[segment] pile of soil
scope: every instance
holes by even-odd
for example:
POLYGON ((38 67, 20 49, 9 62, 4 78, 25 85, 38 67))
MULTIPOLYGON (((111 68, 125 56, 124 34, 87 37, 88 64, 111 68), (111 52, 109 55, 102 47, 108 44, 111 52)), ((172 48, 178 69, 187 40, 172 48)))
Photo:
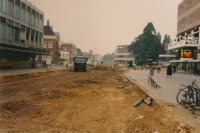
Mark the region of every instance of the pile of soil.
POLYGON ((93 69, 107 71, 112 70, 111 66, 108 66, 98 65, 93 68, 93 69))
POLYGON ((174 115, 170 107, 153 103, 153 106, 148 106, 145 102, 136 107, 132 107, 134 103, 141 99, 146 99, 150 97, 142 91, 137 85, 124 81, 125 77, 122 73, 122 71, 105 71, 94 69, 87 72, 76 72, 64 71, 61 73, 56 73, 53 75, 44 75, 44 77, 35 77, 35 79, 26 80, 22 80, 17 83, 13 82, 14 83, 2 84, 0 86, 0 97, 8 98, 8 101, 0 101, 0 132, 46 132, 52 133, 59 132, 111 132, 115 133, 122 132, 156 132, 160 133, 183 132, 195 132, 195 129, 188 125, 183 125, 178 121, 174 120, 174 115), (119 81, 116 77, 123 77, 123 80, 119 81), (7 90, 9 87, 9 92, 3 94, 2 92, 7 90), (117 86, 123 86, 123 88, 117 88, 117 86), (29 85, 33 82, 34 86, 29 85))

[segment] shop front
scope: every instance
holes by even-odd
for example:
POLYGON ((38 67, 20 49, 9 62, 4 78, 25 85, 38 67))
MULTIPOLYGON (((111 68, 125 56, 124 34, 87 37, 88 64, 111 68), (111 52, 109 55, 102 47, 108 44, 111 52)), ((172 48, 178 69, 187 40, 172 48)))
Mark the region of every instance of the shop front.
POLYGON ((200 74, 200 64, 198 60, 197 59, 197 53, 195 52, 193 52, 197 49, 195 48, 182 48, 178 50, 176 54, 177 56, 176 60, 170 60, 170 62, 174 65, 176 65, 177 72, 181 72, 195 74, 200 74))
POLYGON ((15 51, 4 50, 0 50, 0 67, 1 69, 12 68, 20 68, 31 67, 35 67, 35 58, 36 54, 32 53, 21 52, 15 51))

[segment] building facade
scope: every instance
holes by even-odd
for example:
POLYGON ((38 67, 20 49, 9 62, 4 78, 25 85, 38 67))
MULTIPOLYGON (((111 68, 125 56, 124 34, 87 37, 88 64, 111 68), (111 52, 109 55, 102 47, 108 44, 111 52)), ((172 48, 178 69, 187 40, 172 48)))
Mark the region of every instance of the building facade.
POLYGON ((194 73, 200 73, 200 60, 198 51, 199 47, 200 36, 199 32, 200 28, 200 19, 198 16, 200 12, 200 1, 198 0, 184 0, 178 5, 177 34, 177 38, 172 41, 171 42, 168 46, 168 50, 175 50, 176 52, 176 60, 171 60, 170 62, 174 63, 176 65, 179 72, 194 73))
POLYGON ((50 56, 52 60, 52 64, 56 65, 57 63, 58 65, 59 59, 59 43, 60 35, 57 31, 56 34, 53 30, 53 28, 54 27, 50 26, 50 22, 48 19, 47 24, 47 26, 44 26, 44 31, 43 46, 43 50, 48 51, 50 52, 46 55, 39 55, 37 59, 36 58, 37 62, 38 63, 45 62, 46 58, 46 56, 50 56))
POLYGON ((114 61, 116 62, 120 62, 122 64, 126 64, 128 60, 129 61, 135 61, 135 56, 133 55, 130 54, 132 53, 128 52, 128 46, 130 45, 117 45, 117 48, 114 53, 114 61))
POLYGON ((43 40, 43 26, 44 12, 39 9, 26 0, 0 0, 0 68, 10 68, 31 67, 35 67, 35 61, 36 55, 40 55, 45 54, 46 50, 45 52, 42 48, 43 40))
POLYGON ((60 43, 60 48, 67 49, 69 52, 69 63, 73 63, 73 58, 77 56, 78 56, 78 51, 76 47, 73 43, 62 43, 61 45, 60 43))
POLYGON ((59 48, 60 56, 61 57, 63 61, 68 62, 69 62, 70 58, 69 49, 61 48, 59 48))

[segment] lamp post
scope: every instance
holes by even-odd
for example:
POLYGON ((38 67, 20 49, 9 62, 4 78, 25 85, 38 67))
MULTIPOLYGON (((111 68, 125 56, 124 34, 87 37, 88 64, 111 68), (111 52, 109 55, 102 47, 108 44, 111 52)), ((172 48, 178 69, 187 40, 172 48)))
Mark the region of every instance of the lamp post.
POLYGON ((149 55, 146 55, 146 69, 147 67, 147 56, 149 55))

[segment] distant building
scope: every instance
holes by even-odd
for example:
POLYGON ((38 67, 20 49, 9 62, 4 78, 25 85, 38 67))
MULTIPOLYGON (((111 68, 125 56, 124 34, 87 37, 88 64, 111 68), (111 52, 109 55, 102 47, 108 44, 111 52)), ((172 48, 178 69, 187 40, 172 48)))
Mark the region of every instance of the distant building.
POLYGON ((26 0, 0 0, 0 68, 14 68, 31 67, 35 67, 35 60, 37 57, 37 55, 42 55, 46 54, 46 51, 42 49, 43 39, 43 28, 44 12, 26 0))
POLYGON ((70 58, 70 56, 69 52, 70 54, 69 49, 63 48, 59 48, 60 56, 63 60, 63 61, 68 62, 69 62, 70 58))
POLYGON ((73 43, 64 43, 60 45, 60 48, 67 49, 68 49, 69 53, 69 63, 72 63, 73 62, 73 58, 77 56, 78 55, 78 51, 76 47, 73 43))
POLYGON ((114 53, 114 61, 116 62, 120 62, 122 64, 126 64, 127 61, 135 61, 135 57, 133 54, 132 56, 130 52, 128 52, 128 46, 130 45, 117 45, 117 48, 114 53))
MULTIPOLYGON (((59 58, 59 46, 60 34, 58 32, 54 32, 53 29, 53 28, 54 27, 50 26, 50 22, 48 19, 47 24, 47 26, 44 26, 44 35, 43 48, 44 50, 48 50, 51 52, 47 55, 50 56, 52 60, 52 64, 58 64, 59 58)), ((46 59, 46 55, 39 55, 37 61, 39 63, 41 63, 41 61, 45 61, 46 59)))

